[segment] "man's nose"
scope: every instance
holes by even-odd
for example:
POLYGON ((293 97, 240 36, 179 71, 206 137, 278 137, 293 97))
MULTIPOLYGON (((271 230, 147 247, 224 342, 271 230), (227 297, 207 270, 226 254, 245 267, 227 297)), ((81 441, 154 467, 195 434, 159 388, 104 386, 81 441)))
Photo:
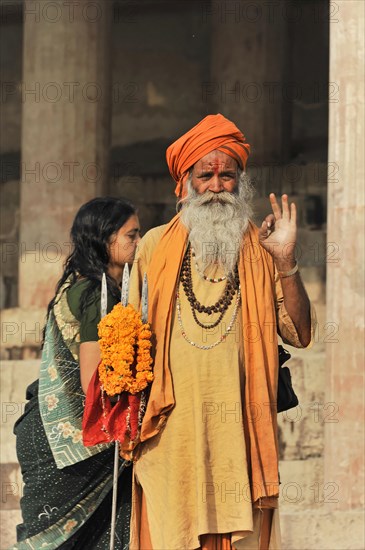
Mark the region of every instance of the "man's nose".
POLYGON ((209 191, 217 193, 222 191, 223 190, 223 186, 218 174, 216 174, 211 178, 209 186, 209 191))

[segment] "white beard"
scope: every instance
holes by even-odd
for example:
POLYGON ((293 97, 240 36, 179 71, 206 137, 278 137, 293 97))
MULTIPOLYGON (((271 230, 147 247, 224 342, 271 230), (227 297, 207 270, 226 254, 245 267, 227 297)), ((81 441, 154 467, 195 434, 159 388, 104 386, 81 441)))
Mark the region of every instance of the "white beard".
POLYGON ((252 189, 247 175, 242 172, 239 178, 238 191, 233 193, 226 192, 214 193, 209 191, 199 194, 192 188, 190 176, 188 182, 188 196, 182 201, 182 209, 181 220, 189 232, 189 240, 194 249, 199 268, 204 271, 214 266, 222 268, 226 277, 233 274, 238 261, 243 236, 248 226, 249 220, 252 216, 251 202, 252 194, 252 189))

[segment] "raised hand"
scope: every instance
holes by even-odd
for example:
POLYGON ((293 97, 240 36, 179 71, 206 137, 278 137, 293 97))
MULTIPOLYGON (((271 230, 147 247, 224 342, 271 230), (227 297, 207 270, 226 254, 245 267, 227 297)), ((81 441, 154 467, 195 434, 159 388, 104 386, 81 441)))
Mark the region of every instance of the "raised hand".
POLYGON ((295 264, 295 248, 297 232, 296 219, 296 207, 294 203, 291 203, 289 208, 288 197, 286 194, 282 195, 282 209, 278 203, 275 194, 271 193, 269 196, 273 214, 268 215, 262 223, 259 232, 259 239, 260 243, 273 257, 278 270, 283 271, 291 269, 295 264))

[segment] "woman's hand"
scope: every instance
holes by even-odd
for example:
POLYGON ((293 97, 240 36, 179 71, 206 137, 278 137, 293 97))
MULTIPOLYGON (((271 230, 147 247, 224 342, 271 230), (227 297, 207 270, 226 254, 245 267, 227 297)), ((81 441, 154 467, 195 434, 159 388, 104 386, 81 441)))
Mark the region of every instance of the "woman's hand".
POLYGON ((295 263, 295 248, 297 232, 296 219, 296 206, 292 202, 289 209, 288 197, 286 194, 282 195, 282 209, 278 203, 275 194, 271 193, 269 198, 271 203, 273 214, 269 214, 262 223, 259 232, 259 238, 260 244, 273 256, 278 271, 288 271, 294 267, 295 263))

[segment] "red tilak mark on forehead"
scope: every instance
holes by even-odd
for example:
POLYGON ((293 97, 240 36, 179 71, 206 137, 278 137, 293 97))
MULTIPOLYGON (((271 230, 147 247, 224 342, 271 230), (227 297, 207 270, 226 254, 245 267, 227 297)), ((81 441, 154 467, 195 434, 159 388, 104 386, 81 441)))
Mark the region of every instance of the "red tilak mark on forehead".
POLYGON ((214 174, 218 174, 221 171, 226 169, 226 163, 221 161, 222 160, 215 159, 214 160, 208 163, 204 163, 203 167, 203 171, 213 171, 214 174))

